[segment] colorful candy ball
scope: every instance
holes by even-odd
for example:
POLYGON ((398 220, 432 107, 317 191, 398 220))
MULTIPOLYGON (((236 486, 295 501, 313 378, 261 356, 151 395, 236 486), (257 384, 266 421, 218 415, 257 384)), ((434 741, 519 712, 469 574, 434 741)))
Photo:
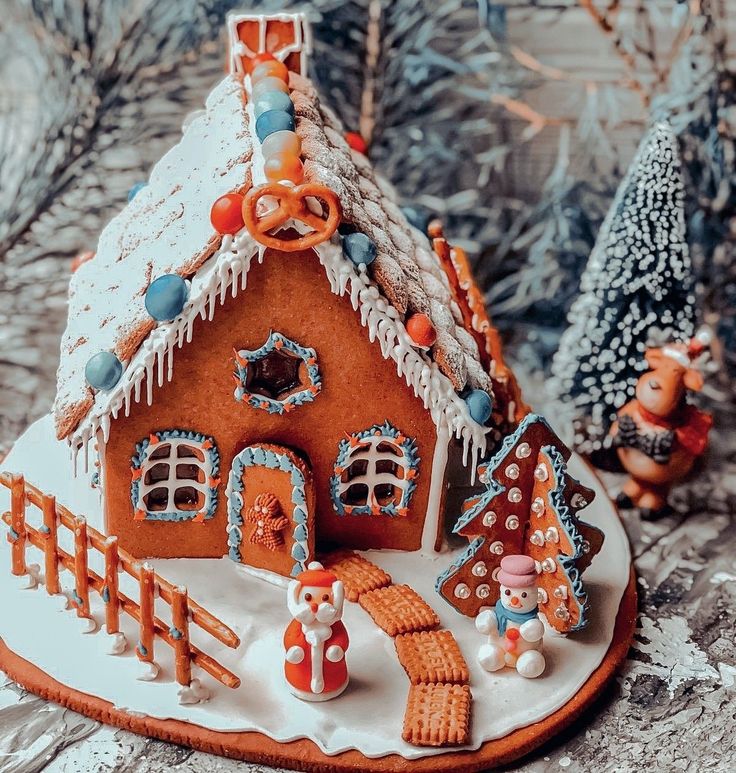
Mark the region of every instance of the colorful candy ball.
POLYGON ((145 307, 149 314, 157 321, 165 321, 174 319, 181 313, 188 298, 188 288, 184 279, 176 274, 167 274, 159 277, 150 284, 145 294, 145 307))
POLYGON ((256 133, 261 143, 268 136, 276 132, 285 131, 289 131, 293 132, 295 129, 295 122, 293 116, 286 111, 276 110, 270 110, 260 115, 256 121, 256 133))
POLYGON ((241 230, 244 226, 244 222, 242 214, 242 208, 244 197, 236 193, 229 193, 217 199, 211 209, 210 216, 211 222, 215 230, 221 234, 234 234, 241 230))
POLYGON ((478 389, 473 389, 465 397, 465 402, 471 417, 475 421, 479 424, 485 424, 491 416, 492 406, 492 401, 490 396, 485 391, 478 389))
POLYGON ((275 59, 257 64, 251 71, 251 79, 254 84, 268 77, 275 77, 285 82, 288 82, 288 70, 285 64, 275 59))
POLYGON ((283 130, 285 131, 278 131, 268 135, 262 142, 262 153, 266 159, 278 153, 284 153, 299 157, 301 150, 301 140, 295 132, 283 130))
POLYGON ((369 265, 375 260, 377 253, 376 244, 363 233, 359 232, 344 235, 342 244, 343 252, 350 261, 357 266, 362 264, 369 265))
POLYGON ((92 356, 88 361, 85 368, 85 377, 88 384, 95 389, 104 390, 110 390, 119 382, 123 369, 122 364, 116 355, 110 352, 104 351, 92 356))
POLYGON ((409 206, 403 206, 401 209, 408 222, 419 231, 426 234, 429 224, 431 216, 429 211, 421 207, 409 206))
POLYGON ((268 180, 272 182, 279 182, 284 180, 288 180, 296 184, 302 183, 304 170, 303 165, 300 159, 295 155, 288 153, 277 153, 265 159, 264 168, 264 172, 268 180))
POLYGON ((280 110, 288 113, 293 116, 295 112, 294 105, 289 95, 282 91, 267 91, 254 98, 254 109, 255 117, 257 118, 264 113, 271 110, 280 110))
POLYGON ((437 335, 435 327, 428 316, 423 313, 415 313, 410 316, 406 323, 406 330, 413 342, 420 346, 429 347, 435 343, 437 335))
POLYGON ((127 201, 131 202, 140 191, 147 186, 147 182, 138 182, 131 187, 127 195, 127 201))
POLYGON ((284 80, 271 76, 262 79, 253 85, 252 92, 252 98, 256 101, 261 95, 275 91, 279 91, 288 95, 289 90, 287 85, 284 80))
POLYGON ((366 155, 368 151, 368 146, 364 138, 358 132, 346 132, 344 136, 349 146, 354 150, 364 155, 366 155))
POLYGON ((70 269, 71 273, 75 273, 83 264, 93 259, 96 253, 92 251, 84 251, 75 256, 71 262, 70 269))

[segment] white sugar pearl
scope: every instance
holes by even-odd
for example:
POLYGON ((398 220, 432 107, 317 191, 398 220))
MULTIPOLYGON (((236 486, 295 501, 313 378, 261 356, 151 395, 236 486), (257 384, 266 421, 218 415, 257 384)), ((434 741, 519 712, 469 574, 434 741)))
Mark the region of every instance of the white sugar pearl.
POLYGON ((591 546, 588 540, 583 540, 582 545, 582 551, 585 555, 586 554, 590 553, 591 547, 591 546))
POLYGON ((477 597, 481 599, 489 598, 490 594, 490 586, 487 584, 482 584, 477 587, 475 592, 477 597))
POLYGON ((529 538, 530 542, 535 545, 540 547, 544 545, 545 541, 543 532, 538 529, 533 532, 529 538))
POLYGON ((540 497, 536 497, 533 501, 531 505, 531 511, 540 516, 544 513, 545 509, 545 505, 544 500, 540 497))
POLYGON ((519 445, 516 450, 516 454, 517 458, 521 459, 529 457, 531 453, 531 449, 528 443, 524 442, 519 445))
POLYGON ((547 603, 548 599, 548 595, 545 589, 541 588, 537 588, 537 598, 538 604, 543 604, 547 603))
POLYGON ((514 487, 509 490, 508 495, 508 500, 513 503, 519 503, 522 499, 522 494, 520 488, 514 487))
POLYGON ((573 508, 577 510, 586 507, 588 503, 586 499, 580 493, 576 493, 572 496, 570 504, 573 508))
POLYGON ((495 511, 488 511, 483 517, 482 521, 484 526, 489 527, 495 524, 497 517, 495 511))
POLYGON ((558 531, 556 527, 550 527, 545 530, 544 537, 546 541, 555 543, 559 543, 559 535, 558 531))
POLYGON ((540 463, 535 469, 534 476, 538 481, 543 482, 548 479, 549 475, 546 465, 540 463))
POLYGON ((519 526, 519 518, 515 515, 510 515, 506 520, 505 525, 508 530, 516 530, 519 526))
POLYGON ((505 471, 505 475, 510 479, 515 480, 519 478, 520 470, 518 465, 514 463, 508 465, 505 471))
POLYGON ((555 617, 561 620, 566 621, 570 618, 570 614, 565 606, 562 604, 555 609, 554 614, 555 617))
POLYGON ((541 566, 542 572, 549 573, 554 573, 557 567, 556 563, 553 558, 548 557, 542 561, 541 566))
POLYGON ((568 588, 564 585, 559 585, 554 589, 553 594, 556 598, 567 599, 568 595, 568 588))
POLYGON ((480 577, 482 577, 486 575, 488 571, 486 564, 482 561, 478 561, 480 562, 475 563, 471 570, 473 575, 480 577))
POLYGON ((463 583, 459 583, 454 590, 454 596, 460 599, 465 599, 469 598, 470 594, 470 589, 467 584, 463 583))
POLYGON ((503 554, 504 550, 503 542, 499 541, 495 541, 489 546, 489 551, 494 554, 499 555, 503 554))

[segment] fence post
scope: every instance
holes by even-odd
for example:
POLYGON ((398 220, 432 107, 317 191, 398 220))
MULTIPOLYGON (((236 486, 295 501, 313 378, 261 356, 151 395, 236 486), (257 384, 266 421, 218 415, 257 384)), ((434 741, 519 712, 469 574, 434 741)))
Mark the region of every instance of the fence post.
POLYGON ((87 523, 83 517, 77 517, 74 532, 74 568, 75 580, 74 601, 79 617, 90 618, 89 591, 87 523))
POLYGON ((25 556, 25 552, 27 537, 25 518, 26 503, 25 482, 23 475, 15 474, 11 476, 11 531, 9 537, 12 547, 11 551, 12 557, 12 575, 22 576, 28 573, 25 556))
POLYGON ((118 566, 119 562, 118 545, 118 540, 117 536, 111 536, 105 541, 104 550, 105 572, 104 580, 103 599, 105 603, 105 612, 106 630, 109 635, 119 633, 119 585, 118 566))
POLYGON ((56 501, 54 496, 44 494, 42 497, 43 531, 45 538, 44 548, 45 564, 45 581, 47 593, 51 595, 59 594, 61 590, 59 580, 57 531, 58 525, 56 510, 56 501))
POLYGON ((136 650, 139 660, 149 663, 154 663, 154 638, 155 634, 154 623, 155 577, 153 570, 149 564, 145 563, 140 566, 139 574, 140 598, 139 606, 140 622, 139 642, 136 650))
POLYGON ((187 588, 181 586, 173 587, 172 596, 172 620, 173 626, 171 632, 175 642, 175 669, 177 682, 185 687, 191 683, 191 657, 189 639, 189 605, 187 588))

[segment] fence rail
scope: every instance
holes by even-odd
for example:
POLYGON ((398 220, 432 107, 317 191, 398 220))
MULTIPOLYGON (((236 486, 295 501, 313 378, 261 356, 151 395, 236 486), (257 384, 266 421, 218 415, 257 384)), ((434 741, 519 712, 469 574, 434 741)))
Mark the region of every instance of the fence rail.
POLYGON ((240 641, 235 632, 207 610, 189 598, 186 587, 175 586, 153 571, 149 565, 137 561, 118 546, 117 536, 107 537, 87 525, 85 519, 75 515, 20 476, 0 472, 0 484, 11 490, 11 510, 2 514, 2 520, 9 526, 8 539, 11 545, 11 572, 19 577, 29 573, 25 550, 29 544, 43 552, 45 588, 50 596, 62 592, 59 574, 60 566, 68 570, 74 575, 75 586, 71 594, 71 601, 79 617, 90 618, 90 590, 99 594, 105 604, 105 627, 108 634, 119 634, 121 612, 131 617, 139 625, 139 639, 136 649, 137 657, 144 662, 153 663, 156 638, 161 640, 174 650, 175 671, 177 683, 187 686, 191 681, 192 662, 229 688, 240 687, 240 678, 190 642, 190 624, 196 625, 218 641, 233 649, 239 647, 240 641), (121 592, 119 585, 119 572, 124 572, 137 582, 138 601, 121 592), (155 601, 158 596, 171 608, 171 625, 167 625, 155 615, 155 601), (38 530, 26 522, 26 509, 29 504, 41 510, 43 524, 38 530), (73 536, 73 555, 59 546, 59 527, 68 530, 73 536), (104 559, 104 577, 89 567, 90 550, 99 553, 104 559))

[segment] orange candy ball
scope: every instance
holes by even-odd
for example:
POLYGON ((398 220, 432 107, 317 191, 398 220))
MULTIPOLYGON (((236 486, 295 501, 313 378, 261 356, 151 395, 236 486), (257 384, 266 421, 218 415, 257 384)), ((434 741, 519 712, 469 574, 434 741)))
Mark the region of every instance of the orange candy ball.
POLYGON ((217 232, 221 234, 234 234, 241 230, 244 226, 244 222, 242 214, 242 209, 244 198, 242 195, 235 193, 229 193, 217 199, 211 209, 210 217, 212 225, 217 232))
POLYGON ((274 59, 257 64, 251 71, 251 78, 254 83, 267 77, 275 77, 288 83, 288 69, 283 63, 274 59))
POLYGON ((73 273, 77 271, 82 265, 95 257, 95 252, 91 251, 86 251, 77 255, 71 262, 70 267, 70 271, 73 273))
POLYGON ((245 59, 244 66, 248 73, 250 73, 261 63, 273 61, 277 61, 274 55, 269 52, 262 52, 249 59, 245 59))
POLYGON ((410 316, 406 323, 406 328, 410 337, 417 345, 429 347, 433 345, 437 336, 435 328, 428 316, 422 313, 417 313, 410 316))
POLYGON ((357 151, 364 155, 366 155, 368 151, 368 145, 362 136, 356 132, 346 132, 344 136, 348 144, 352 149, 357 151))
POLYGON ((264 172, 268 180, 272 182, 279 182, 283 180, 288 180, 298 185, 302 181, 304 171, 302 162, 298 157, 292 154, 281 152, 268 157, 265 161, 264 166, 264 172))

